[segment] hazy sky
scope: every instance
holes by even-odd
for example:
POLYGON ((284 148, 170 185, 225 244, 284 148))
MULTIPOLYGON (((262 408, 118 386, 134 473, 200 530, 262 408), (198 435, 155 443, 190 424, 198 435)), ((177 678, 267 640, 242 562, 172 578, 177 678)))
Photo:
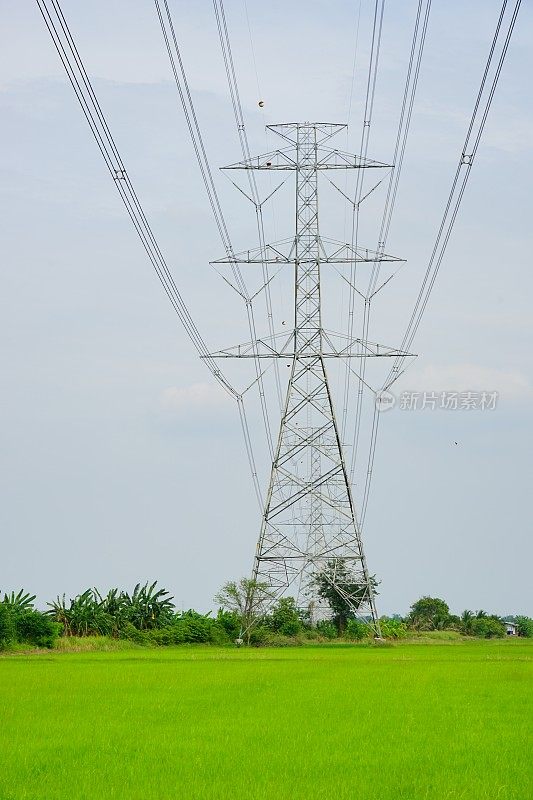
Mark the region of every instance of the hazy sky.
MULTIPOLYGON (((71 596, 91 585, 131 587, 137 580, 157 579, 174 593, 178 606, 207 609, 223 581, 249 573, 260 523, 234 406, 213 384, 177 321, 127 218, 34 3, 0 0, 1 216, 0 590, 24 588, 37 593, 41 603, 64 591, 71 596)), ((420 355, 397 391, 498 391, 496 410, 400 410, 384 413, 364 538, 370 569, 381 579, 379 611, 403 613, 420 594, 442 595, 456 612, 469 608, 533 614, 531 525, 533 360, 531 241, 533 19, 530 6, 524 4, 446 258, 413 349, 420 355)), ((247 339, 242 309, 208 263, 222 252, 169 71, 153 3, 149 0, 66 2, 62 5, 127 167, 179 285, 206 340, 213 349, 247 339)), ((434 0, 418 93, 395 216, 386 249, 409 261, 380 301, 370 339, 398 345, 430 253, 466 129, 500 6, 499 2, 434 0)), ((353 92, 352 82, 359 2, 247 1, 254 53, 242 0, 225 0, 251 148, 257 154, 275 146, 264 124, 315 119, 352 124, 339 147, 357 151, 372 3, 362 0, 353 92)), ((211 2, 170 2, 211 164, 218 166, 240 159, 211 2)), ((416 2, 387 2, 369 156, 386 162, 391 159, 416 2)), ((255 246, 252 208, 217 174, 235 249, 255 246)), ((267 217, 269 240, 290 234, 292 221, 282 196, 277 211, 267 217)), ((342 238, 342 213, 330 212, 325 221, 342 238)), ((289 312, 286 294, 277 298, 276 327, 289 312)), ((260 426, 252 411, 254 434, 260 426)))

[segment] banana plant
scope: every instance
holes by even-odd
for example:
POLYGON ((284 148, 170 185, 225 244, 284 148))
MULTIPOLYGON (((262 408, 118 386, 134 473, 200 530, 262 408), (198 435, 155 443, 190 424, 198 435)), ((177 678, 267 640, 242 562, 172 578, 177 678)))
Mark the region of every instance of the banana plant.
POLYGON ((131 596, 125 593, 125 599, 129 621, 136 627, 141 630, 161 627, 170 622, 174 611, 174 605, 168 591, 164 589, 156 589, 157 581, 155 581, 149 586, 147 581, 143 586, 139 583, 135 586, 131 596))
POLYGON ((9 594, 4 592, 2 603, 8 606, 17 613, 21 613, 33 609, 33 605, 36 595, 31 595, 25 592, 21 589, 16 595, 13 591, 9 594))
POLYGON ((131 623, 139 630, 163 627, 171 622, 174 611, 174 606, 167 590, 157 588, 157 580, 150 585, 137 583, 131 595, 116 588, 110 589, 105 597, 96 588, 85 590, 67 603, 64 595, 52 603, 48 603, 49 609, 47 613, 63 626, 64 635, 71 636, 106 635, 117 636, 127 623, 131 623))
POLYGON ((48 604, 50 608, 48 612, 55 620, 63 625, 64 634, 68 636, 78 636, 103 635, 111 633, 113 628, 113 619, 107 612, 94 589, 88 589, 71 599, 67 605, 65 595, 57 598, 55 602, 48 604))

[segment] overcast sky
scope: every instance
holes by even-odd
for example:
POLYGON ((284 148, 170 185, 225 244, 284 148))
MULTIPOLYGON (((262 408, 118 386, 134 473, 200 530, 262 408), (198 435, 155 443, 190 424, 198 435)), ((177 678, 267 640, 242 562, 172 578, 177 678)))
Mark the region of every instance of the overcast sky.
MULTIPOLYGON (((215 386, 180 327, 125 214, 34 3, 0 0, 1 216, 0 590, 24 588, 37 593, 41 604, 64 591, 69 597, 93 584, 103 589, 157 579, 174 594, 178 606, 208 609, 221 583, 249 572, 260 524, 235 407, 215 386)), ((370 569, 381 579, 379 611, 404 613, 422 593, 443 596, 457 613, 467 608, 533 615, 531 522, 533 361, 531 238, 533 26, 531 8, 524 4, 451 242, 414 348, 419 357, 396 391, 497 391, 500 397, 494 410, 392 410, 383 415, 364 539, 370 569)), ((247 339, 242 308, 208 263, 222 251, 176 96, 151 0, 64 1, 63 8, 120 150, 178 284, 207 342, 214 349, 247 339)), ((225 0, 251 149, 256 154, 276 146, 264 124, 317 119, 351 124, 337 146, 358 150, 372 3, 368 0, 357 1, 247 1, 249 29, 243 0, 225 0)), ((498 2, 434 0, 416 104, 388 250, 408 262, 382 295, 370 339, 398 345, 430 253, 464 137, 499 10, 498 2)), ((240 158, 211 3, 170 1, 211 164, 218 167, 240 158)), ((416 2, 387 2, 369 156, 391 161, 416 2)), ((247 201, 216 175, 235 249, 254 246, 254 219, 247 201)), ((280 192, 279 206, 267 216, 269 239, 291 234, 292 217, 280 192)), ((289 312, 286 298, 277 294, 276 327, 289 312)), ((334 227, 336 211, 325 212, 325 225, 334 227)), ((261 433, 252 409, 253 434, 261 433)))

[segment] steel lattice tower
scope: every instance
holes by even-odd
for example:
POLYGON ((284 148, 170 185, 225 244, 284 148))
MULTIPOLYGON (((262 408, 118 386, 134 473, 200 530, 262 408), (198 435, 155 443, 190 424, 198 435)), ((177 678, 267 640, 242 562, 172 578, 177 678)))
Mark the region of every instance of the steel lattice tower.
POLYGON ((379 625, 372 584, 367 566, 341 439, 328 379, 327 360, 331 358, 358 358, 372 356, 396 356, 400 351, 358 340, 350 341, 324 330, 321 309, 321 268, 323 264, 399 259, 321 237, 319 229, 319 171, 326 169, 348 169, 379 168, 389 166, 323 146, 324 142, 347 126, 322 123, 268 126, 289 143, 282 149, 232 165, 225 169, 294 170, 296 179, 296 230, 293 238, 225 258, 218 262, 292 264, 294 268, 294 327, 290 335, 268 337, 215 353, 214 357, 281 358, 292 363, 253 568, 253 579, 269 585, 276 596, 282 596, 290 587, 297 596, 298 605, 310 607, 315 619, 325 615, 327 604, 317 594, 315 575, 323 575, 359 616, 370 622, 379 636, 379 625))

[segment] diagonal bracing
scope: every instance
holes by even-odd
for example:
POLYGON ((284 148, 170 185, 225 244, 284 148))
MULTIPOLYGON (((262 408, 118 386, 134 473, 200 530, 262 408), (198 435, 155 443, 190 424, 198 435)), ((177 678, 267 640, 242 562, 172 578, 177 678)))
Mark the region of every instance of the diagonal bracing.
POLYGON ((372 581, 368 570, 329 384, 326 363, 329 358, 398 357, 398 349, 360 340, 351 340, 323 329, 321 307, 321 267, 325 264, 401 260, 322 237, 319 232, 318 175, 324 169, 361 169, 388 166, 325 147, 324 142, 344 127, 325 123, 268 126, 290 144, 280 150, 232 165, 228 169, 293 169, 295 174, 296 230, 292 238, 224 258, 214 263, 273 263, 291 265, 294 270, 294 324, 291 332, 270 336, 213 353, 213 358, 285 358, 291 367, 253 568, 253 579, 268 585, 276 598, 289 590, 297 594, 298 605, 310 609, 315 619, 326 615, 328 611, 317 590, 317 576, 325 577, 345 599, 355 614, 373 626, 376 636, 380 634, 372 581))

